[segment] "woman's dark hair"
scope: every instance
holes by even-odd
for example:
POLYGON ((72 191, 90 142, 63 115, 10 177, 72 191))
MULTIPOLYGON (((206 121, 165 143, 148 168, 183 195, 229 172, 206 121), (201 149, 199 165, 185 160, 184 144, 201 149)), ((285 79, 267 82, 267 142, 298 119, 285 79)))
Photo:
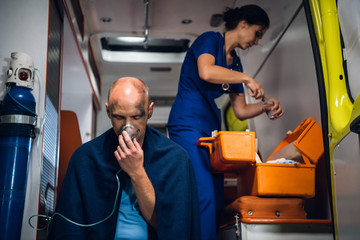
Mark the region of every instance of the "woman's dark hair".
POLYGON ((264 27, 268 29, 270 24, 270 21, 266 12, 260 7, 256 5, 244 5, 243 7, 231 9, 229 7, 225 12, 223 17, 225 22, 225 26, 227 30, 230 30, 235 29, 240 21, 244 20, 250 25, 259 25, 264 27))

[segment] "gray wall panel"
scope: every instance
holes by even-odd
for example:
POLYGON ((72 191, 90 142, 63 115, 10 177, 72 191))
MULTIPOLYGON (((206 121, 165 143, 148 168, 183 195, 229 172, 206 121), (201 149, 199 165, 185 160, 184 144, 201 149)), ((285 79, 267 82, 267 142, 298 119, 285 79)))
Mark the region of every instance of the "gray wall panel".
POLYGON ((359 135, 351 132, 335 147, 333 155, 334 179, 334 185, 336 197, 335 197, 337 217, 338 235, 340 239, 357 239, 360 235, 360 207, 359 203, 360 199, 360 184, 359 186, 360 178, 359 172, 360 166, 360 142, 359 135))

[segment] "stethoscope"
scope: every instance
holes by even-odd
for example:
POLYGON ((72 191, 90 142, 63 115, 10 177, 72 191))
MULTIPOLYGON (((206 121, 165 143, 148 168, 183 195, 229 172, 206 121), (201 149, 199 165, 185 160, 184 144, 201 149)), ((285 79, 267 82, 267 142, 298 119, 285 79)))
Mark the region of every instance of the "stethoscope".
MULTIPOLYGON (((223 50, 222 63, 223 67, 226 67, 227 65, 226 57, 225 44, 225 31, 223 34, 224 38, 223 45, 223 50)), ((230 89, 230 84, 226 83, 223 83, 222 86, 223 91, 227 92, 231 92, 229 91, 230 89)), ((240 68, 239 63, 238 61, 235 65, 236 69, 236 71, 240 71, 240 68)), ((231 66, 230 70, 233 70, 233 66, 231 66)))

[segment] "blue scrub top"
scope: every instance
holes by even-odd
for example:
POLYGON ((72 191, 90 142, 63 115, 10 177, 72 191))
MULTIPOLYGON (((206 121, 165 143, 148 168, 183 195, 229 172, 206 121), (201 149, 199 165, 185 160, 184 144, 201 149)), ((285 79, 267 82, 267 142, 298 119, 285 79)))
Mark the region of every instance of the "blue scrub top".
MULTIPOLYGON (((224 40, 222 35, 217 32, 205 32, 197 38, 189 49, 187 53, 182 66, 176 99, 171 110, 168 122, 168 127, 178 127, 193 128, 197 129, 205 135, 203 136, 209 136, 213 130, 221 130, 221 112, 218 108, 214 100, 227 92, 222 89, 222 84, 215 84, 204 81, 199 77, 197 64, 197 60, 199 56, 205 53, 212 54, 215 58, 215 65, 221 66, 238 71, 242 71, 242 66, 240 60, 235 51, 231 53, 234 59, 232 65, 227 65, 224 56, 224 40)), ((230 84, 230 92, 239 93, 244 93, 242 84, 230 84)))
POLYGON ((129 178, 126 178, 126 187, 122 191, 121 200, 118 217, 115 236, 114 240, 148 240, 147 224, 140 214, 140 210, 131 182, 129 178))

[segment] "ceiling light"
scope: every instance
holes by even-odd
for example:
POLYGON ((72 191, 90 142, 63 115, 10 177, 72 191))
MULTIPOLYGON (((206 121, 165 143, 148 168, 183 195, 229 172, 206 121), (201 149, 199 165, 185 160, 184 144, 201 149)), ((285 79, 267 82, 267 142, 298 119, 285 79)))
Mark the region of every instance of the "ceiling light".
POLYGON ((190 19, 184 19, 183 21, 182 19, 182 24, 188 24, 192 23, 192 20, 190 19))
POLYGON ((143 37, 117 37, 117 40, 129 43, 139 43, 144 42, 145 38, 143 37))
POLYGON ((105 23, 111 22, 113 20, 109 17, 103 17, 99 19, 101 20, 101 21, 105 23))

